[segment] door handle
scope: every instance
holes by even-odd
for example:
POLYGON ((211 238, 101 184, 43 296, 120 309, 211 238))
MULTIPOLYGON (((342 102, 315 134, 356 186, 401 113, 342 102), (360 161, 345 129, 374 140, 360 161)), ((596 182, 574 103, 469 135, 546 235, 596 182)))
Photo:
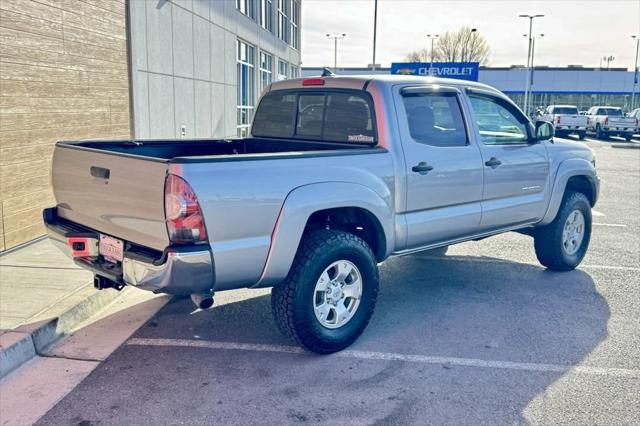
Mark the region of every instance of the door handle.
POLYGON ((487 166, 493 168, 495 168, 501 165, 503 163, 495 157, 491 157, 490 160, 486 161, 485 164, 487 166))
POLYGON ((433 170, 433 166, 429 165, 425 162, 420 162, 419 164, 412 167, 412 171, 418 173, 422 175, 426 174, 430 171, 433 170))

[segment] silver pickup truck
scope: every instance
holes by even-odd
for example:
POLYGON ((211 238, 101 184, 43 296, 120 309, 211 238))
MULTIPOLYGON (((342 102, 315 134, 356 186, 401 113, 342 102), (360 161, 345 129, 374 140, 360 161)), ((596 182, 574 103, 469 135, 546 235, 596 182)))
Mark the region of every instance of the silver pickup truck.
POLYGON ((589 109, 587 113, 588 122, 587 123, 587 131, 595 134, 596 138, 601 139, 608 139, 609 136, 617 136, 625 138, 626 141, 630 141, 636 131, 637 123, 635 118, 626 116, 621 108, 604 106, 594 106, 589 109))
POLYGON ((591 209, 598 197, 599 185, 593 152, 579 142, 553 141, 553 126, 547 122, 532 123, 505 95, 486 85, 464 81, 407 76, 341 77, 330 76, 274 82, 264 93, 255 113, 250 136, 244 139, 171 141, 151 140, 58 142, 54 152, 52 178, 57 205, 43 212, 49 235, 80 265, 94 272, 96 289, 128 285, 157 292, 191 296, 201 309, 212 306, 214 292, 230 289, 272 287, 273 314, 280 330, 311 351, 328 354, 345 348, 363 332, 373 312, 378 292, 378 264, 391 256, 406 255, 515 230, 533 237, 539 262, 552 270, 573 270, 585 256, 591 233, 591 209))

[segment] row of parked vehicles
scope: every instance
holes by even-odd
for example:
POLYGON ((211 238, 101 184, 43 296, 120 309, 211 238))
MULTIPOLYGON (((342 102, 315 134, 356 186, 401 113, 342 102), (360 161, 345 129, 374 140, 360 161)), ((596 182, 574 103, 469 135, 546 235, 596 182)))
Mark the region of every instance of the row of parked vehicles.
POLYGON ((566 137, 571 134, 577 135, 580 140, 584 139, 589 132, 599 139, 606 139, 610 136, 618 136, 630 141, 635 133, 640 133, 640 108, 633 110, 630 114, 625 114, 622 108, 606 106, 594 106, 586 111, 579 111, 577 107, 572 105, 550 105, 539 114, 540 119, 554 123, 555 133, 558 137, 566 137))

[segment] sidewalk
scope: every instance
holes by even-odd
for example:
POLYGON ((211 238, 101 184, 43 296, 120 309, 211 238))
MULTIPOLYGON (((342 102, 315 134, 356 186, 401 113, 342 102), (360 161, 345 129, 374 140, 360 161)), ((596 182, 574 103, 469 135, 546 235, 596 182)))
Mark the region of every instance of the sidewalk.
POLYGON ((45 239, 0 256, 0 377, 4 376, 37 354, 42 352, 54 342, 117 297, 119 293, 112 289, 97 291, 93 288, 92 274, 78 267, 48 240, 45 239))

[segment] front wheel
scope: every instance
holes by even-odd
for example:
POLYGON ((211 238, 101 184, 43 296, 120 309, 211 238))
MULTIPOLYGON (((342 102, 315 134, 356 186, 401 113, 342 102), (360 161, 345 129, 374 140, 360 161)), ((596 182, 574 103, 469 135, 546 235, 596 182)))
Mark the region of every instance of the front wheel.
POLYGON ((584 140, 586 136, 586 131, 580 131, 582 132, 578 132, 578 136, 579 140, 584 140))
POLYGON ((591 207, 588 199, 583 193, 569 191, 565 195, 559 211, 555 219, 548 225, 536 229, 534 236, 536 255, 541 264, 552 270, 566 271, 575 269, 585 256, 589 244, 592 224, 591 207))
POLYGON ((370 320, 377 300, 379 276, 375 256, 364 240, 352 234, 335 230, 317 230, 305 236, 297 253, 290 271, 284 282, 272 289, 271 300, 273 314, 277 326, 284 335, 292 338, 311 352, 326 354, 342 350, 353 343, 362 333, 370 320))

